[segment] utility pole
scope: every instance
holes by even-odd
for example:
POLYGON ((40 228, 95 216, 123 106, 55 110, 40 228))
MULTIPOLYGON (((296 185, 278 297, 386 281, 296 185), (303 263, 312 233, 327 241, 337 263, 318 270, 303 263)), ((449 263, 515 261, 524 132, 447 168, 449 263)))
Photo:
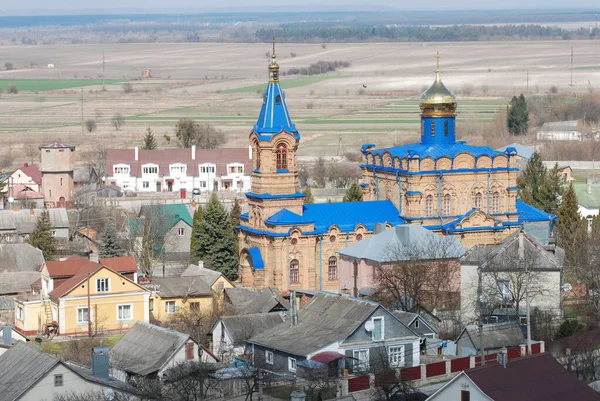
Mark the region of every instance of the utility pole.
POLYGON ((479 323, 479 332, 481 355, 481 366, 485 366, 485 351, 483 337, 483 324, 481 320, 479 323))
POLYGON ((571 47, 571 71, 570 76, 571 74, 570 83, 571 88, 573 85, 573 47, 571 47))
POLYGON ((87 315, 88 327, 88 337, 91 338, 92 336, 91 314, 91 310, 90 289, 90 273, 88 273, 87 278, 87 311, 88 317, 87 315))
POLYGON ((81 105, 81 128, 82 134, 84 131, 84 125, 83 108, 83 86, 81 89, 81 99, 80 97, 81 105))
POLYGON ((107 90, 105 88, 105 54, 103 51, 102 60, 102 91, 103 91, 107 90))

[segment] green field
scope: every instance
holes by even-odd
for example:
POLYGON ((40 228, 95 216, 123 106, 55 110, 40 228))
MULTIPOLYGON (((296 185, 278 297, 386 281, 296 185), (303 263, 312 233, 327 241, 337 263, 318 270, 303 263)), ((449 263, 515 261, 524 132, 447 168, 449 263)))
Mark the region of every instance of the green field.
MULTIPOLYGON (((308 85, 322 81, 336 78, 340 77, 328 76, 310 76, 308 77, 302 77, 291 79, 287 79, 280 82, 280 86, 284 89, 289 89, 308 85)), ((265 92, 267 84, 261 84, 225 90, 221 93, 229 94, 240 93, 259 92, 257 91, 265 92)))
MULTIPOLYGON (((82 87, 96 85, 102 85, 102 79, 13 79, 0 79, 0 88, 6 93, 9 84, 16 84, 17 90, 20 92, 33 92, 40 91, 57 90, 82 87)), ((108 79, 104 80, 105 85, 110 85, 119 84, 125 81, 121 80, 108 79)))

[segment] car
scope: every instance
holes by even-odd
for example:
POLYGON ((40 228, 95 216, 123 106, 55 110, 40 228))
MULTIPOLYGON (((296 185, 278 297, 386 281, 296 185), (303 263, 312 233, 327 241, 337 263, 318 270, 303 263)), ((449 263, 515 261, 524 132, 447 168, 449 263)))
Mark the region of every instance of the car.
POLYGON ((200 195, 201 192, 199 188, 194 188, 192 192, 194 196, 195 195, 200 195))

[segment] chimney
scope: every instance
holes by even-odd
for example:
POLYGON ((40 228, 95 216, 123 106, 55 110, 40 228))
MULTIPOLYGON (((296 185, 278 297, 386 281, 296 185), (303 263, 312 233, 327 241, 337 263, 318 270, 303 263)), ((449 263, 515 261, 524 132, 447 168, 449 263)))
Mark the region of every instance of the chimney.
POLYGON ((519 259, 522 260, 524 259, 524 231, 522 228, 519 233, 518 242, 518 251, 519 259))
POLYGON ((191 158, 192 160, 196 160, 196 145, 192 145, 191 148, 191 158))
POLYGON ((507 348, 503 346, 499 355, 500 361, 499 361, 501 365, 505 368, 507 367, 507 363, 508 359, 507 354, 507 348))
POLYGON ((2 344, 7 345, 12 345, 12 327, 10 326, 4 326, 2 329, 2 344))
POLYGON ((139 148, 137 145, 134 149, 135 159, 135 161, 139 161, 139 148))
POLYGON ((94 377, 104 380, 109 380, 109 348, 105 346, 100 346, 92 348, 92 373, 94 377))

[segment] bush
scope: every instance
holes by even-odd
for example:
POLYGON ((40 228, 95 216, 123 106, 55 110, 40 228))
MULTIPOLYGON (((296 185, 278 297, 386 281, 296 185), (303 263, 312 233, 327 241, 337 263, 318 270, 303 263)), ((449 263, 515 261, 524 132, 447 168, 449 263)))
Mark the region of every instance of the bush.
POLYGON ((89 119, 85 121, 85 126, 88 132, 94 132, 97 126, 96 121, 93 119, 89 119))
POLYGON ((121 126, 125 123, 125 119, 119 112, 112 117, 111 122, 112 124, 115 128, 118 131, 121 126))
POLYGON ((562 338, 569 337, 582 330, 584 326, 576 320, 565 320, 560 326, 555 336, 555 341, 562 338))
POLYGON ((13 63, 8 62, 6 63, 5 64, 5 69, 8 70, 13 70, 14 68, 14 67, 13 63))
POLYGON ((17 94, 18 92, 18 91, 17 87, 15 83, 11 83, 7 85, 7 92, 10 94, 17 94))
POLYGON ((309 102, 306 104, 306 108, 308 109, 312 109, 314 108, 314 104, 313 102, 309 102))
POLYGON ((312 63, 309 67, 297 68, 292 68, 287 71, 287 75, 316 75, 323 74, 328 72, 335 71, 342 68, 348 68, 351 64, 347 61, 326 61, 320 60, 316 63, 312 63))
POLYGON ((124 83, 122 86, 123 92, 126 93, 132 93, 133 91, 133 85, 130 83, 124 83))
POLYGON ((290 52, 290 56, 293 58, 294 58, 298 55, 296 53, 292 52, 290 52))

